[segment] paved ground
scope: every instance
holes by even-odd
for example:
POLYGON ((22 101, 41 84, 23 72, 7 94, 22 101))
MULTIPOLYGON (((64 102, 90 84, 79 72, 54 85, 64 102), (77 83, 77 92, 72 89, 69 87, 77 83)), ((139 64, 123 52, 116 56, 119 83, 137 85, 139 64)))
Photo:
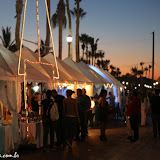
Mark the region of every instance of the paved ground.
POLYGON ((119 127, 118 129, 116 125, 111 129, 107 129, 107 135, 108 141, 102 143, 99 139, 99 133, 100 135, 99 129, 89 129, 89 136, 87 137, 85 142, 74 142, 73 145, 73 153, 67 151, 69 150, 61 151, 56 151, 44 153, 40 150, 30 153, 26 153, 20 154, 20 158, 18 159, 25 160, 52 160, 105 160, 155 160, 159 160, 160 158, 160 139, 153 139, 152 136, 152 130, 151 126, 145 127, 141 127, 140 130, 140 140, 134 143, 129 142, 126 138, 127 136, 126 132, 126 128, 121 126, 117 126, 119 127))

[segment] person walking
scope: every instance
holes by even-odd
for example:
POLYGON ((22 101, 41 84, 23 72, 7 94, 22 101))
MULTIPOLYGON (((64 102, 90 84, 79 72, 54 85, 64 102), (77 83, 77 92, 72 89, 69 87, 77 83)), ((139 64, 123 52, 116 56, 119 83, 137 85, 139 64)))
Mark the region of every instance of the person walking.
POLYGON ((87 96, 82 95, 82 91, 81 89, 77 89, 77 96, 76 98, 78 107, 78 111, 80 119, 80 124, 78 124, 76 128, 77 128, 76 131, 76 138, 75 140, 79 141, 80 139, 79 135, 81 131, 81 142, 82 141, 86 140, 85 139, 86 133, 87 128, 86 130, 85 116, 85 112, 88 107, 89 107, 88 98, 85 97, 87 96), (81 130, 80 129, 81 126, 81 130))
POLYGON ((43 151, 47 151, 48 140, 49 130, 50 132, 50 148, 51 150, 54 146, 54 131, 56 131, 56 122, 51 121, 50 116, 50 111, 54 102, 52 96, 52 92, 51 90, 47 90, 46 95, 47 98, 43 100, 42 99, 41 105, 42 103, 42 114, 43 130, 43 151))
POLYGON ((86 90, 84 87, 82 90, 82 95, 85 96, 88 101, 88 103, 87 101, 88 106, 85 111, 85 130, 86 128, 85 134, 87 137, 88 133, 88 123, 90 112, 91 104, 91 100, 89 96, 87 95, 86 94, 86 90))
POLYGON ((128 108, 127 112, 127 116, 129 116, 130 124, 132 129, 134 133, 134 135, 133 139, 129 140, 132 142, 136 142, 139 138, 139 123, 141 111, 141 103, 139 98, 138 97, 137 91, 133 91, 133 99, 129 105, 128 108))
POLYGON ((63 140, 64 142, 63 137, 63 131, 64 133, 63 128, 63 115, 62 117, 63 109, 63 101, 65 97, 63 95, 59 95, 56 90, 52 90, 52 96, 55 102, 56 102, 58 106, 59 118, 57 121, 57 147, 60 148, 60 146, 64 143, 63 140))
POLYGON ((127 131, 128 136, 127 139, 130 140, 133 138, 133 135, 131 127, 129 118, 131 117, 126 115, 128 114, 127 113, 128 107, 130 104, 132 100, 132 94, 130 93, 128 93, 128 96, 126 102, 125 111, 125 115, 126 119, 125 117, 126 121, 127 131))
POLYGON ((64 99, 63 104, 63 108, 64 124, 64 128, 65 126, 64 131, 65 131, 64 142, 63 146, 65 149, 66 144, 68 145, 69 149, 69 151, 72 151, 72 143, 73 137, 75 136, 76 122, 77 119, 79 124, 80 122, 79 116, 78 112, 77 101, 71 97, 74 92, 75 94, 75 92, 71 90, 67 90, 66 93, 67 98, 64 99))
POLYGON ((98 103, 98 121, 100 121, 100 130, 101 134, 100 136, 100 140, 103 141, 107 140, 105 133, 106 129, 107 120, 108 114, 108 102, 106 101, 107 91, 108 90, 103 90, 105 89, 101 90, 100 97, 98 103))
POLYGON ((160 137, 160 95, 159 97, 160 90, 156 89, 155 91, 155 95, 151 98, 151 103, 152 117, 153 132, 153 135, 155 139, 157 136, 157 131, 159 135, 159 139, 160 137))

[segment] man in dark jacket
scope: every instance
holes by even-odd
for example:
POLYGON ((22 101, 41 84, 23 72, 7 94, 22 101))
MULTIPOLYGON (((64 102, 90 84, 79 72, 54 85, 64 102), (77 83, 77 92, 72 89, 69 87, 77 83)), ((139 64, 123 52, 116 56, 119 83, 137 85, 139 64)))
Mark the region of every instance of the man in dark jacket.
POLYGON ((58 95, 57 91, 56 90, 52 90, 52 96, 57 104, 58 105, 59 119, 57 122, 57 144, 59 147, 62 143, 63 145, 63 124, 62 126, 63 120, 63 116, 62 118, 63 110, 63 101, 65 97, 61 95, 58 95))
POLYGON ((155 91, 155 95, 151 98, 151 102, 152 116, 153 131, 154 138, 158 137, 157 136, 157 131, 158 129, 159 138, 160 136, 160 99, 159 92, 160 92, 157 88, 155 91))
POLYGON ((136 91, 134 91, 133 94, 133 99, 128 107, 127 114, 127 116, 131 117, 129 118, 131 127, 132 131, 133 129, 134 135, 133 139, 131 139, 131 142, 136 142, 139 138, 139 123, 141 111, 141 103, 139 97, 138 99, 138 95, 136 91))

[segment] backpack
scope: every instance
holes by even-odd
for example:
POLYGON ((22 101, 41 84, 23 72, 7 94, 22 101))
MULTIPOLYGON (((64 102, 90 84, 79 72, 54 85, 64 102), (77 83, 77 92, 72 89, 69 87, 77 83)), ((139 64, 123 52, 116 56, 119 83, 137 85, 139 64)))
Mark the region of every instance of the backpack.
POLYGON ((53 102, 52 106, 50 110, 50 119, 53 121, 55 121, 59 119, 59 114, 57 104, 53 102))

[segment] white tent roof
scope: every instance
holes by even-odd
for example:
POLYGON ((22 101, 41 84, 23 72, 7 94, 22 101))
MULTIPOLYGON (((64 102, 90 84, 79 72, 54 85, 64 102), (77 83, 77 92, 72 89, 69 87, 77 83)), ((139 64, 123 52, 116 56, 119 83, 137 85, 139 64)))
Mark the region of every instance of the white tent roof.
MULTIPOLYGON (((58 68, 66 73, 66 74, 74 79, 74 81, 79 82, 91 83, 92 82, 88 79, 82 74, 78 72, 77 71, 74 67, 72 67, 69 65, 68 65, 64 62, 58 58, 57 59, 58 68)), ((55 63, 54 59, 53 54, 50 53, 48 54, 43 58, 46 60, 51 63, 55 64, 55 63)))
MULTIPOLYGON (((23 81, 23 76, 18 76, 18 63, 19 57, 17 56, 13 53, 7 49, 2 45, 0 43, 0 63, 1 73, 3 73, 3 79, 4 79, 6 75, 6 79, 8 76, 13 78, 13 76, 18 77, 23 81)), ((26 68, 27 74, 27 79, 30 80, 37 81, 37 82, 42 80, 43 81, 47 81, 48 83, 48 77, 47 77, 39 72, 38 70, 33 67, 29 64, 27 64, 27 70, 26 68)), ((21 65, 21 69, 20 71, 21 73, 25 72, 22 70, 24 70, 23 66, 24 64, 22 59, 21 63, 22 61, 21 65)))
MULTIPOLYGON (((54 75, 57 76, 57 73, 55 67, 53 68, 51 66, 39 64, 30 64, 31 66, 35 68, 39 71, 46 76, 51 79, 53 79, 53 71, 54 69, 54 75)), ((38 54, 37 54, 28 48, 27 47, 23 47, 22 50, 22 59, 28 59, 28 60, 37 62, 39 61, 39 57, 38 54)), ((60 78, 60 79, 56 80, 60 82, 61 81, 63 82, 67 81, 71 81, 73 82, 74 80, 63 72, 64 71, 59 70, 60 78)), ((47 61, 43 58, 41 56, 41 62, 48 63, 48 61, 47 61)), ((19 55, 19 51, 18 51, 14 53, 17 55, 19 55)))
POLYGON ((81 61, 82 62, 76 63, 76 66, 77 64, 80 70, 88 79, 92 80, 94 84, 105 84, 110 83, 110 82, 102 77, 88 66, 88 65, 81 61))
POLYGON ((103 70, 103 69, 98 68, 92 65, 89 65, 89 67, 105 78, 110 82, 115 84, 116 85, 120 87, 124 87, 119 81, 108 72, 103 70))

